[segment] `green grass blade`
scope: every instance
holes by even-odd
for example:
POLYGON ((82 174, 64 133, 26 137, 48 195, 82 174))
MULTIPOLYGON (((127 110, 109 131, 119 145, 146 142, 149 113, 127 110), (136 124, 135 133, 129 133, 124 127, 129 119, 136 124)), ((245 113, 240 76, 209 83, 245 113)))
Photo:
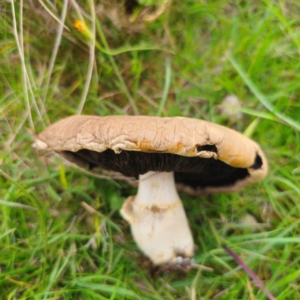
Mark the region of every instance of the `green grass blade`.
POLYGON ((252 92, 261 103, 272 113, 287 124, 292 127, 299 131, 300 131, 300 123, 292 119, 285 115, 281 112, 276 110, 273 105, 269 102, 267 98, 258 88, 251 80, 247 75, 243 68, 241 66, 235 59, 233 56, 229 56, 228 59, 238 73, 242 78, 245 83, 252 92))

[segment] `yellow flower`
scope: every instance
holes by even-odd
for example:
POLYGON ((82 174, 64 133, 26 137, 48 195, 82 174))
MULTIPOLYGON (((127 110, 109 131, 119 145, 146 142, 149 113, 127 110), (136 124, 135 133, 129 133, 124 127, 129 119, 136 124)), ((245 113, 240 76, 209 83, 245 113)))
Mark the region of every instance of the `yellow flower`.
POLYGON ((80 32, 84 32, 82 33, 86 32, 87 28, 85 23, 84 22, 77 19, 75 20, 74 20, 73 24, 76 29, 80 32))

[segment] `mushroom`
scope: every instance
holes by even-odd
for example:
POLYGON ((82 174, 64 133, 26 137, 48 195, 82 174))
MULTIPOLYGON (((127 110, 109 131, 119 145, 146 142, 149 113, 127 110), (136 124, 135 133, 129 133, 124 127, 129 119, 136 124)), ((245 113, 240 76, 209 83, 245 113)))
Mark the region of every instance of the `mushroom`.
POLYGON ((93 170, 100 168, 102 172, 106 170, 114 174, 118 174, 132 184, 138 179, 138 190, 136 196, 130 196, 125 202, 121 210, 121 216, 130 223, 132 233, 136 242, 145 255, 155 264, 172 263, 176 264, 193 258, 194 250, 194 243, 183 206, 176 189, 194 195, 198 195, 215 192, 224 192, 237 191, 262 179, 266 175, 268 167, 264 154, 256 143, 239 133, 225 127, 201 120, 181 117, 166 118, 142 116, 108 116, 104 117, 75 115, 59 121, 50 126, 37 136, 35 146, 39 149, 44 149, 54 151, 69 160, 83 167, 93 170))

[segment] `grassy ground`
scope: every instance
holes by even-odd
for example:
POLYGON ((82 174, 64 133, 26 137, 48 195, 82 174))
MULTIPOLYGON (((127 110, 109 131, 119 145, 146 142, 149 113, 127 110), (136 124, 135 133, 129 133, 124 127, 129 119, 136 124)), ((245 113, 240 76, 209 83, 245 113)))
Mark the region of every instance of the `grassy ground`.
POLYGON ((174 1, 162 16, 153 22, 145 24, 139 17, 132 23, 115 1, 54 1, 6 1, 0 4, 0 146, 0 299, 252 299, 267 299, 262 291, 222 248, 222 243, 226 243, 247 263, 277 299, 300 299, 300 204, 300 99, 300 20, 300 4, 296 1, 192 1, 174 1), (169 116, 179 115, 204 119, 235 128, 259 142, 266 153, 270 166, 269 176, 263 182, 235 194, 212 195, 195 199, 182 195, 198 249, 195 258, 196 263, 210 267, 213 271, 193 270, 188 274, 151 274, 132 239, 126 222, 122 220, 118 211, 124 199, 136 191, 125 184, 91 176, 66 164, 55 155, 39 156, 31 146, 35 135, 52 122, 75 113, 99 115, 122 114, 139 114, 169 116), (229 95, 236 95, 241 105, 233 116, 223 113, 221 106, 223 99, 229 95))

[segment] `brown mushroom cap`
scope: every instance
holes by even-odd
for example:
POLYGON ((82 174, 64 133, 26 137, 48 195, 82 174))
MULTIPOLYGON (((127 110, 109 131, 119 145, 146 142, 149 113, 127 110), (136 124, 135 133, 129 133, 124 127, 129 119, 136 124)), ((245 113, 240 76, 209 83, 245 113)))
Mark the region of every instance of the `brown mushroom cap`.
POLYGON ((174 172, 176 183, 179 189, 193 195, 197 195, 205 193, 235 191, 260 180, 266 176, 268 167, 264 154, 256 143, 239 133, 225 127, 201 120, 181 117, 166 118, 142 116, 110 116, 104 117, 75 115, 57 122, 50 126, 37 136, 36 143, 37 148, 50 150, 58 153, 69 160, 89 169, 99 168, 110 171, 117 172, 128 178, 131 183, 135 181, 131 179, 149 171, 174 172))

